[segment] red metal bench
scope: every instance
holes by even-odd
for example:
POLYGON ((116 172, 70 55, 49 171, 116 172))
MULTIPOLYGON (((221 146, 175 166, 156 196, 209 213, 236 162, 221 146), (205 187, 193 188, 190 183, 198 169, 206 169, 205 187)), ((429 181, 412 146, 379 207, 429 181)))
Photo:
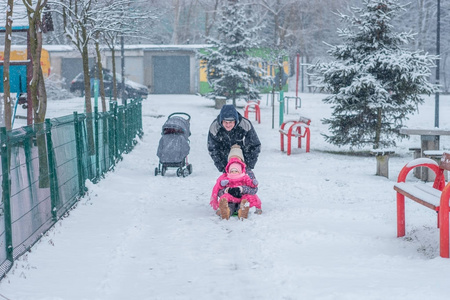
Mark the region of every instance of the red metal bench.
POLYGON ((249 117, 249 113, 255 113, 255 120, 259 123, 261 123, 260 106, 260 100, 256 101, 250 101, 246 104, 244 112, 244 117, 248 119, 249 117))
POLYGON ((439 164, 434 160, 427 158, 417 158, 405 165, 400 172, 398 178, 398 182, 393 186, 397 193, 397 237, 401 237, 405 235, 405 196, 416 202, 437 212, 437 223, 440 234, 440 256, 444 258, 449 258, 449 215, 450 183, 446 185, 444 171, 450 169, 450 153, 444 151, 439 164), (418 182, 410 183, 405 182, 408 173, 418 167, 425 167, 431 169, 436 175, 433 186, 418 182))
POLYGON ((284 136, 288 137, 287 138, 287 155, 291 155, 291 140, 293 137, 298 139, 298 148, 301 148, 302 142, 302 138, 306 139, 306 152, 310 152, 310 131, 309 126, 311 122, 310 118, 302 117, 297 120, 290 120, 283 122, 279 130, 280 134, 280 145, 281 151, 284 151, 284 136))

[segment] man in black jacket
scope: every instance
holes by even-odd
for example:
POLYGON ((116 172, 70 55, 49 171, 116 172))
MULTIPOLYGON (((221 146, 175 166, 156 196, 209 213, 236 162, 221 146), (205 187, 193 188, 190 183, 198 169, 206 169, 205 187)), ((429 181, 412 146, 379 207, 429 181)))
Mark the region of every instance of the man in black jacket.
POLYGON ((225 172, 225 167, 228 162, 228 155, 232 145, 236 144, 240 146, 243 152, 245 163, 248 169, 253 169, 257 161, 261 146, 260 141, 254 128, 250 121, 239 114, 233 105, 224 105, 221 110, 220 113, 210 126, 208 136, 208 150, 210 155, 213 160, 215 165, 220 172, 225 172))

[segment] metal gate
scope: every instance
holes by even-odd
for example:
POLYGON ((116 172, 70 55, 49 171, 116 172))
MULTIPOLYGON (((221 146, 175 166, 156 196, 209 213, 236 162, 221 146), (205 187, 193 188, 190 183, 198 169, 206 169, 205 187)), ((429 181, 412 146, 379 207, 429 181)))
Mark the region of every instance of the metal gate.
POLYGON ((153 56, 153 83, 152 92, 155 94, 190 94, 190 63, 189 56, 153 56))

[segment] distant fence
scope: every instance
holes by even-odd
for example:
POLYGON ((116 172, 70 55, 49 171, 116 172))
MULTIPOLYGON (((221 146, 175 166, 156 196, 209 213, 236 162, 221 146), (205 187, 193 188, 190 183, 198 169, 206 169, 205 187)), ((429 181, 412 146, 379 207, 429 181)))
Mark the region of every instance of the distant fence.
POLYGON ((1 162, 2 201, 0 205, 0 279, 4 276, 12 266, 14 261, 32 247, 46 231, 50 229, 86 192, 85 181, 89 180, 95 183, 122 158, 122 154, 131 151, 136 142, 135 137, 143 135, 142 124, 142 100, 134 100, 121 106, 111 102, 109 112, 86 114, 75 114, 53 119, 47 119, 45 123, 32 125, 8 131, 4 127, 0 128, 1 162))

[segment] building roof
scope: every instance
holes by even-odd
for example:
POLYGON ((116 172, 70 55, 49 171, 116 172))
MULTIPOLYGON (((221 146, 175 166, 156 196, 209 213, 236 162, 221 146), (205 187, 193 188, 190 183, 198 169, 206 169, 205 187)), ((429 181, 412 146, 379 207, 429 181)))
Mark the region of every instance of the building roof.
MULTIPOLYGON (((132 45, 124 45, 124 50, 133 50, 156 51, 194 51, 199 49, 211 47, 211 45, 202 44, 190 45, 163 45, 141 44, 134 44, 132 45)), ((43 45, 43 48, 51 52, 64 52, 77 51, 73 45, 43 45)), ((26 48, 26 45, 13 45, 12 48, 17 49, 26 48)), ((116 50, 120 52, 120 45, 118 45, 116 50)), ((101 47, 104 49, 109 49, 105 47, 101 47)))
MULTIPOLYGON (((131 45, 124 45, 124 49, 129 50, 142 50, 163 51, 194 51, 199 49, 211 47, 211 45, 201 44, 178 45, 165 45, 145 44, 135 44, 131 45)), ((120 44, 116 47, 120 50, 120 44)))

